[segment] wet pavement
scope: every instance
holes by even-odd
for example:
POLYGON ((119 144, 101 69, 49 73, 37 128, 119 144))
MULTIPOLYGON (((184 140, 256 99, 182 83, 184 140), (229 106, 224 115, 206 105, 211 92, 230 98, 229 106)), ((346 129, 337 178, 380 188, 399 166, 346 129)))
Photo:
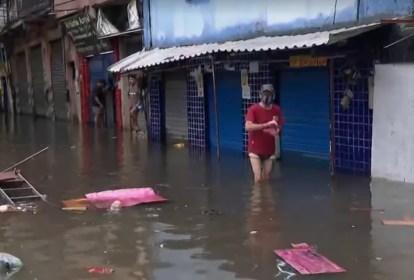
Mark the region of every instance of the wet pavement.
POLYGON ((0 115, 0 169, 5 168, 46 146, 51 146, 47 152, 21 166, 22 172, 40 192, 47 194, 50 203, 43 204, 38 213, 0 214, 0 250, 19 257, 26 266, 12 279, 68 279, 75 280, 96 278, 109 279, 204 280, 251 279, 284 279, 285 275, 275 276, 278 272, 273 249, 287 248, 293 243, 306 242, 317 247, 319 252, 348 270, 345 274, 300 277, 296 276, 289 279, 362 279, 367 280, 412 279, 411 265, 414 260, 414 227, 384 227, 380 219, 400 219, 407 214, 414 214, 414 186, 379 181, 373 183, 367 178, 340 176, 331 179, 326 163, 310 159, 301 161, 286 158, 277 166, 270 184, 259 187, 253 187, 248 162, 238 155, 224 154, 220 161, 204 153, 171 147, 165 148, 111 129, 82 128, 63 122, 52 123, 46 120, 33 121, 27 117, 7 121, 0 115), (107 189, 136 186, 157 186, 157 190, 172 201, 165 204, 132 207, 117 213, 102 211, 90 211, 82 213, 61 212, 59 202, 64 199, 81 197, 84 193, 107 189), (111 275, 89 274, 84 266, 112 267, 116 271, 111 275), (386 212, 350 211, 350 207, 381 208, 386 212), (215 210, 206 215, 204 210, 215 210))

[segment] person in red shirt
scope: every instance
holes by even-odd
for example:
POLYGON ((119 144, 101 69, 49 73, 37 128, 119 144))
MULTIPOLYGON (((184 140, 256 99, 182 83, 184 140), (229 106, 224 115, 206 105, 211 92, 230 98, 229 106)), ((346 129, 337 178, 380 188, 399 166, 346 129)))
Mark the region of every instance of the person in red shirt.
POLYGON ((273 104, 275 93, 273 86, 270 84, 266 84, 262 86, 261 95, 261 102, 253 105, 248 109, 246 116, 245 128, 248 133, 248 151, 254 176, 255 183, 257 182, 269 180, 275 158, 275 151, 276 147, 275 142, 275 136, 280 133, 284 122, 281 110, 279 106, 273 104))

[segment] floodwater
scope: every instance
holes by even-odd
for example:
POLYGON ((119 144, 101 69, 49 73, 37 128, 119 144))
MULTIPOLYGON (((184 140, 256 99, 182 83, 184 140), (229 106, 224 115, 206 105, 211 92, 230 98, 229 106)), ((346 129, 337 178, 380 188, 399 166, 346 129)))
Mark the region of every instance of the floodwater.
POLYGON ((414 188, 408 185, 379 182, 370 184, 370 179, 344 176, 330 177, 325 163, 318 163, 315 159, 301 160, 285 158, 276 168, 271 183, 260 187, 253 187, 248 162, 239 155, 223 154, 220 161, 201 152, 147 144, 145 140, 133 138, 130 134, 109 129, 81 128, 64 122, 34 121, 27 117, 7 121, 0 117, 0 170, 5 168, 46 146, 51 147, 47 152, 21 166, 22 172, 40 192, 47 194, 50 203, 43 204, 38 213, 0 214, 0 250, 21 258, 25 266, 13 279, 38 280, 72 279, 143 279, 169 280, 285 279, 287 275, 277 275, 275 249, 289 248, 291 243, 305 242, 316 247, 320 253, 347 269, 344 274, 300 277, 296 276, 289 279, 362 279, 367 280, 412 279, 411 267, 414 260, 414 227, 386 227, 381 224, 381 219, 400 219, 414 209, 414 188), (101 190, 137 186, 156 186, 160 193, 170 199, 170 203, 127 208, 118 213, 95 211, 72 213, 61 211, 59 202, 64 199, 81 197, 85 193, 101 190), (84 267, 89 265, 116 269, 112 275, 89 274, 84 267), (386 211, 350 211, 351 207, 382 207, 386 211), (204 209, 216 210, 222 215, 202 215, 204 209))

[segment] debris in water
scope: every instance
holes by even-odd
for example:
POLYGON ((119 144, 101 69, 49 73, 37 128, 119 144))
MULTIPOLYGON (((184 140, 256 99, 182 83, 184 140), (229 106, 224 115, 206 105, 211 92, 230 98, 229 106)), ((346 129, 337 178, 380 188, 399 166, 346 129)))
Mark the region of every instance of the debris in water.
POLYGON ((2 277, 0 279, 8 279, 14 274, 18 272, 23 266, 23 265, 22 261, 18 258, 10 254, 6 253, 0 252, 0 274, 2 277))
POLYGON ((127 189, 110 190, 101 192, 85 194, 85 198, 72 199, 63 201, 64 206, 68 208, 73 207, 87 207, 91 205, 99 209, 109 209, 115 203, 114 207, 118 206, 118 200, 122 207, 128 207, 133 206, 139 204, 150 203, 163 202, 167 201, 167 199, 155 193, 155 191, 151 188, 131 188, 127 189))
POLYGON ((376 260, 378 261, 382 261, 384 259, 380 257, 377 257, 376 260))
POLYGON ((87 209, 87 207, 63 207, 62 210, 67 211, 86 211, 87 209))
POLYGON ((220 210, 210 209, 202 209, 201 211, 202 215, 214 216, 218 215, 222 215, 222 212, 220 210))
POLYGON ((253 234, 251 235, 256 234, 259 232, 257 231, 251 231, 250 234, 253 234))
POLYGON ((346 272, 346 270, 329 260, 325 257, 316 252, 313 248, 305 243, 303 243, 294 245, 298 248, 279 250, 273 251, 287 263, 295 269, 301 274, 306 275, 312 274, 335 273, 346 272))
POLYGON ((102 274, 112 274, 114 271, 114 269, 110 268, 104 268, 106 267, 101 268, 99 267, 85 266, 85 267, 88 271, 89 273, 102 274))
POLYGON ((355 207, 351 207, 350 210, 353 211, 362 211, 371 212, 369 211, 376 212, 385 212, 385 210, 383 209, 367 208, 361 208, 355 207))
POLYGON ((183 143, 178 143, 174 144, 175 149, 176 148, 180 148, 180 149, 185 147, 185 144, 183 143))
POLYGON ((287 268, 287 264, 283 261, 279 259, 277 259, 277 267, 279 271, 276 275, 276 277, 280 276, 281 275, 285 275, 287 276, 283 279, 287 280, 294 276, 296 276, 296 274, 292 272, 285 270, 287 268))
POLYGON ((402 226, 414 226, 414 220, 384 220, 382 221, 383 225, 402 226))

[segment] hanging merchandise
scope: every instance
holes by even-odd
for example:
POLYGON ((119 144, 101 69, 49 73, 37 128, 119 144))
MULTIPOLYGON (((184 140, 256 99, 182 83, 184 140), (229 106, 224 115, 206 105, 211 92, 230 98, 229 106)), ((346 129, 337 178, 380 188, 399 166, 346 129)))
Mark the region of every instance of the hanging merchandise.
POLYGON ((129 26, 128 30, 132 30, 141 28, 138 12, 136 0, 131 0, 128 5, 127 8, 128 16, 128 20, 129 26))
POLYGON ((356 86, 360 80, 361 78, 361 74, 353 63, 350 63, 344 67, 341 71, 341 75, 345 83, 345 89, 342 100, 341 101, 341 105, 343 109, 348 109, 352 100, 354 95, 351 89, 349 88, 352 86, 356 86))
POLYGON ((100 36, 105 36, 114 34, 119 33, 119 31, 105 16, 101 9, 100 8, 98 12, 97 23, 97 35, 100 36))

